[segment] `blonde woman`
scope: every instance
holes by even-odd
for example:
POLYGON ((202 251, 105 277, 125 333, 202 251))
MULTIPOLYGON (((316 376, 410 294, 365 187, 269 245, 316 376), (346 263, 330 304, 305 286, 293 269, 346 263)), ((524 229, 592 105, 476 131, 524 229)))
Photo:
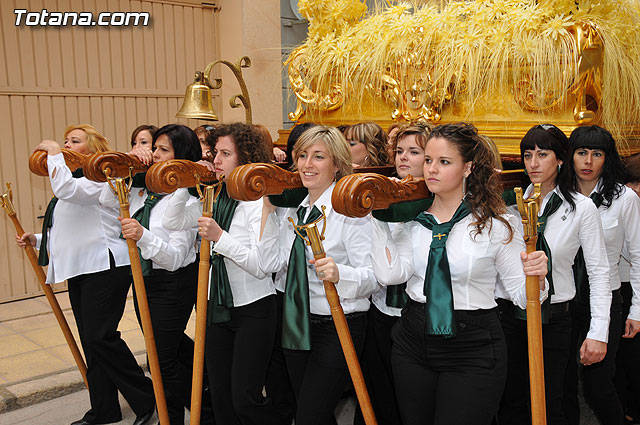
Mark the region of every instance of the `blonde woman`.
POLYGON ((333 211, 331 197, 336 180, 352 171, 351 158, 348 144, 338 129, 318 125, 302 133, 293 150, 294 165, 309 195, 297 207, 277 211, 266 199, 263 214, 265 224, 262 239, 279 235, 279 252, 274 253, 264 262, 279 271, 276 281, 276 288, 284 293, 282 345, 297 404, 295 423, 299 425, 336 423, 333 412, 349 378, 347 367, 323 288, 323 280, 334 282, 350 329, 356 350, 360 351, 363 343, 370 295, 378 289, 371 265, 371 233, 370 218, 350 218, 333 211), (323 243, 327 257, 315 261, 311 251, 296 234, 289 218, 300 224, 309 222, 320 216, 323 206, 326 214, 326 231, 323 243))
MULTIPOLYGON (((71 425, 85 425, 117 422, 122 419, 118 396, 119 390, 137 415, 134 425, 144 424, 153 416, 155 405, 152 384, 145 376, 117 329, 124 310, 126 297, 130 284, 129 260, 126 243, 119 238, 120 227, 116 208, 105 208, 99 205, 99 197, 106 183, 97 183, 82 177, 81 170, 72 173, 66 165, 58 142, 44 139, 34 150, 46 150, 49 179, 55 196, 46 210, 42 234, 27 233, 17 237, 18 246, 24 247, 28 243, 40 249, 39 264, 48 265, 47 284, 68 281, 69 297, 86 360, 91 409, 79 420, 71 425)), ((108 141, 89 124, 68 126, 64 134, 65 142, 64 147, 79 153, 86 154, 109 150, 108 141)))

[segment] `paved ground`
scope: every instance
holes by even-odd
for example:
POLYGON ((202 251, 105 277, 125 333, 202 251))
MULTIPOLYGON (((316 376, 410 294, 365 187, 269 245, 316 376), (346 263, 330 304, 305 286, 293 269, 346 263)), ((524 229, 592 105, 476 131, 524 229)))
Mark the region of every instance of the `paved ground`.
MULTIPOLYGON (((88 394, 86 390, 82 390, 71 394, 31 406, 5 413, 0 415, 0 425, 66 425, 82 417, 87 407, 88 401, 88 394)), ((353 419, 355 402, 353 398, 341 400, 341 402, 336 410, 336 416, 338 420, 338 425, 348 425, 353 423, 353 419)), ((125 401, 121 397, 123 420, 117 423, 119 425, 128 425, 132 423, 135 416, 125 401)), ((185 423, 189 423, 189 415, 187 411, 185 418, 185 423)), ((155 417, 150 423, 155 425, 158 421, 155 417)))
MULTIPOLYGON (((84 385, 73 358, 45 297, 40 297, 0 305, 0 387, 0 413, 41 402, 80 390, 84 385)), ((135 316, 132 298, 128 297, 124 315, 119 327, 122 336, 140 363, 145 362, 144 340, 135 316)), ((67 293, 63 292, 56 296, 78 344, 79 340, 67 293)), ((193 332, 195 315, 189 323, 188 332, 193 332)))
MULTIPOLYGON (((80 418, 89 407, 88 394, 62 334, 44 296, 0 305, 0 383, 0 425, 27 424, 32 425, 54 425, 67 424, 80 418)), ((129 296, 119 330, 141 365, 146 361, 143 337, 136 319, 131 297, 129 296)), ((343 399, 336 412, 340 425, 352 424, 354 399, 343 399)), ((74 319, 70 309, 67 292, 56 295, 77 341, 74 319)), ((130 424, 135 417, 126 402, 122 401, 123 420, 119 424, 130 424)), ((584 407, 582 425, 597 425, 598 423, 589 409, 584 407)), ((192 336, 196 317, 192 315, 187 331, 192 336)))

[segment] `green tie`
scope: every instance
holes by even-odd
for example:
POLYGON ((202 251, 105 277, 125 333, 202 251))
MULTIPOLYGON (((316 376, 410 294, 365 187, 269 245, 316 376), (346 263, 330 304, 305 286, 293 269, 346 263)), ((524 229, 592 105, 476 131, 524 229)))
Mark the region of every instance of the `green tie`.
MULTIPOLYGON (((144 202, 143 206, 135 212, 132 218, 138 221, 144 228, 148 230, 149 226, 150 214, 152 209, 164 196, 152 192, 148 192, 147 197, 144 202)), ((152 271, 152 261, 144 259, 140 254, 141 265, 143 276, 150 276, 152 271)), ((141 251, 138 249, 139 253, 141 251)))
MULTIPOLYGON (((538 216, 537 223, 537 238, 536 249, 544 252, 548 258, 546 279, 549 283, 549 296, 543 303, 541 307, 542 323, 547 324, 551 318, 550 309, 550 303, 551 297, 554 293, 554 288, 552 274, 552 258, 551 251, 544 235, 548 218, 558 210, 562 204, 562 199, 554 192, 553 192, 543 211, 542 215, 538 216)), ((515 312, 516 318, 526 320, 526 310, 521 309, 516 307, 515 312)))
MULTIPOLYGON (((47 248, 49 230, 52 226, 53 222, 53 213, 58 200, 58 198, 54 196, 50 201, 46 209, 43 219, 43 224, 41 234, 42 234, 38 262, 39 266, 46 266, 49 264, 48 247, 47 248)), ((79 168, 72 172, 73 178, 79 178, 84 177, 82 168, 79 168)))
POLYGON ((471 213, 471 209, 467 202, 463 201, 455 212, 450 221, 443 223, 438 223, 433 215, 421 213, 414 219, 433 233, 429 253, 424 285, 424 294, 426 298, 427 333, 431 335, 440 335, 448 337, 455 337, 456 332, 450 270, 447 254, 446 243, 449 234, 454 225, 471 213))
POLYGON ((388 286, 387 289, 385 302, 387 306, 395 308, 404 308, 408 300, 408 297, 406 293, 406 282, 399 285, 388 286))
MULTIPOLYGON (((211 263, 211 293, 208 305, 207 316, 207 323, 209 326, 213 323, 222 323, 230 321, 230 313, 229 309, 233 307, 233 297, 230 285, 228 274, 224 260, 225 257, 217 253, 212 256, 211 263)), ((239 202, 229 197, 226 188, 226 184, 223 183, 220 193, 213 207, 213 218, 224 231, 228 231, 231 225, 233 217, 239 202)), ((200 253, 200 255, 206 255, 206 253, 200 253)))
MULTIPOLYGON (((576 298, 580 305, 587 307, 590 305, 589 295, 590 296, 589 280, 583 253, 582 247, 580 247, 575 257, 573 266, 574 278, 576 286, 576 298)), ((602 204, 603 199, 602 195, 597 192, 593 192, 590 197, 598 209, 602 204)))
MULTIPOLYGON (((307 264, 305 252, 305 241, 296 233, 292 247, 288 265, 285 290, 283 312, 282 348, 298 350, 311 350, 309 286, 307 271, 307 264)), ((306 207, 300 207, 297 212, 298 225, 310 223, 322 215, 314 205, 305 223, 303 220, 306 212, 306 207)), ((304 229, 299 232, 306 236, 304 229)))

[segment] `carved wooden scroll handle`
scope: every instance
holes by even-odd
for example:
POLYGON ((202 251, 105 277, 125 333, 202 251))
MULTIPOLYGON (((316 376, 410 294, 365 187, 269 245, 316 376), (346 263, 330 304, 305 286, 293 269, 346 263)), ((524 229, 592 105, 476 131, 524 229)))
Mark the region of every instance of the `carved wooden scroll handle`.
POLYGON ((150 191, 158 193, 172 193, 179 188, 189 188, 205 182, 213 182, 217 181, 215 172, 210 171, 207 167, 188 160, 168 160, 152 165, 148 170, 145 179, 146 186, 150 191))
POLYGON ((249 201, 253 201, 267 195, 275 195, 280 194, 286 189, 292 189, 302 187, 302 182, 298 173, 287 171, 274 164, 260 163, 253 163, 239 166, 230 173, 226 178, 227 189, 229 196, 236 200, 249 201))
POLYGON ((347 175, 339 180, 332 193, 332 205, 334 210, 341 214, 351 217, 364 217, 373 210, 385 209, 396 203, 426 199, 430 194, 423 179, 415 179, 411 176, 399 181, 379 174, 369 173, 347 175))
POLYGON ((83 168, 84 174, 88 179, 99 182, 107 182, 107 175, 111 178, 127 178, 129 174, 134 175, 137 173, 146 171, 149 167, 145 165, 135 156, 120 152, 99 152, 88 157, 83 168))
MULTIPOLYGON (((32 173, 41 176, 48 176, 47 159, 48 155, 46 151, 38 150, 33 152, 29 158, 29 168, 32 173)), ((68 149, 62 149, 62 153, 65 160, 66 164, 71 171, 74 171, 79 168, 82 168, 84 163, 88 156, 68 149)))

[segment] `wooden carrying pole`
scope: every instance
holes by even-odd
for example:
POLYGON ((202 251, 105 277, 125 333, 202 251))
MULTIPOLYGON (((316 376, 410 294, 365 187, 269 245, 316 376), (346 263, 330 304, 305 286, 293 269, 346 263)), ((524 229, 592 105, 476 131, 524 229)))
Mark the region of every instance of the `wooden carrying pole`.
MULTIPOLYGON (((210 258, 210 242, 203 237, 201 242, 197 292, 194 355, 190 412, 190 425, 199 425, 201 418, 205 342, 210 258)), ((158 193, 173 193, 177 188, 199 186, 201 181, 216 181, 216 175, 203 166, 186 160, 168 160, 151 166, 146 175, 146 185, 152 191, 158 193)), ((204 192, 199 193, 203 200, 203 217, 212 217, 212 208, 219 191, 220 185, 204 185, 204 192)))
MULTIPOLYGON (((201 417, 203 383, 206 330, 208 291, 210 260, 210 241, 202 237, 200 248, 200 257, 198 273, 198 280, 196 306, 196 316, 192 386, 190 413, 190 425, 199 425, 201 417)), ((212 217, 213 193, 213 186, 206 186, 204 189, 203 212, 203 217, 212 217)))
MULTIPOLYGON (((546 410, 543 353, 540 295, 540 282, 538 276, 527 276, 526 283, 527 306, 526 307, 530 389, 532 425, 546 425, 546 410)), ((540 199, 540 184, 535 184, 533 197, 523 200, 522 187, 515 188, 518 209, 521 215, 524 228, 524 238, 528 254, 536 251, 537 233, 537 221, 540 199)))
MULTIPOLYGON (((25 248, 25 252, 34 271, 41 287, 60 327, 78 368, 88 389, 86 373, 87 368, 78 346, 71 331, 53 291, 50 285, 46 284, 46 276, 43 269, 38 263, 38 257, 35 252, 34 248, 28 242, 25 248)), ((6 183, 7 187, 7 192, 1 196, 2 207, 5 211, 13 223, 18 235, 22 236, 25 232, 19 221, 14 207, 12 201, 12 195, 10 183, 6 183)), ((46 250, 46 247, 41 248, 46 250)))
MULTIPOLYGON (((136 241, 126 238, 131 265, 131 269, 145 343, 154 391, 159 420, 161 425, 166 425, 170 424, 155 341, 139 254, 136 241)), ((118 198, 120 209, 120 216, 124 218, 130 218, 129 205, 129 189, 123 176, 132 176, 135 169, 142 170, 147 169, 136 158, 119 152, 105 152, 92 155, 85 164, 83 169, 86 177, 95 181, 108 182, 118 198)))
MULTIPOLYGON (((266 195, 278 195, 289 189, 303 188, 299 173, 290 172, 272 164, 254 163, 240 166, 233 170, 227 178, 227 189, 230 197, 238 200, 249 201, 257 200, 266 195)), ((363 377, 346 319, 343 312, 335 286, 332 282, 323 281, 325 291, 341 345, 366 424, 371 425, 377 423, 363 377)), ((315 222, 304 226, 293 226, 295 227, 305 227, 308 239, 307 243, 311 245, 315 259, 324 258, 325 254, 322 244, 322 236, 317 229, 317 224, 321 219, 315 222)))
MULTIPOLYGON (((325 292, 330 308, 331 313, 354 387, 364 420, 367 425, 373 425, 377 423, 368 392, 361 369, 345 315, 340 303, 339 297, 334 283, 329 281, 324 280, 323 283, 325 292)), ((296 230, 301 229, 305 229, 308 239, 307 244, 310 245, 315 259, 325 258, 326 255, 322 243, 324 231, 326 224, 324 212, 325 207, 322 206, 323 214, 320 218, 312 223, 305 225, 296 225, 292 219, 290 219, 296 230), (324 224, 322 233, 319 232, 318 225, 321 220, 324 224)), ((303 234, 298 234, 304 239, 303 234)))

